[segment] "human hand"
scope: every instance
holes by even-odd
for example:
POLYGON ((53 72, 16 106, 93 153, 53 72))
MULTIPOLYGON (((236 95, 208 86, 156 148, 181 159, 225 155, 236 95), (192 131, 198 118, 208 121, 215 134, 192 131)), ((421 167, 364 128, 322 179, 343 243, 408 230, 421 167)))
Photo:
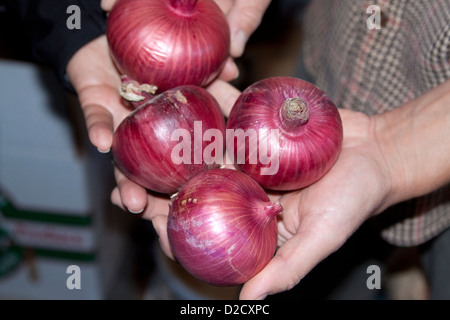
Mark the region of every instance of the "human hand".
MULTIPOLYGON (((108 152, 111 148, 114 131, 120 123, 132 110, 123 104, 117 90, 120 84, 120 77, 110 57, 106 37, 102 36, 88 43, 76 52, 69 62, 67 68, 67 74, 77 94, 85 119, 90 141, 101 152, 108 152)), ((128 179, 115 167, 115 174, 117 185, 112 194, 112 202, 131 212, 140 212, 148 203, 146 190, 128 179)))
POLYGON ((246 0, 214 0, 226 15, 230 28, 231 39, 230 48, 230 56, 220 76, 208 86, 208 90, 218 101, 225 115, 228 116, 234 103, 240 94, 236 88, 229 84, 229 81, 235 79, 238 75, 238 70, 232 59, 240 57, 243 53, 247 42, 251 35, 258 27, 266 10, 270 3, 270 0, 256 0, 252 1, 246 0))
MULTIPOLYGON (((110 57, 106 36, 101 36, 87 44, 76 52, 69 62, 67 68, 67 74, 77 94, 85 119, 90 141, 101 152, 108 152, 112 145, 113 133, 121 122, 132 110, 124 104, 118 92, 118 88, 120 84, 120 77, 110 57)), ((162 228, 169 210, 169 198, 147 192, 146 189, 131 181, 115 167, 114 172, 117 185, 112 192, 111 201, 124 210, 134 213, 142 213, 142 217, 152 220, 158 233, 162 233, 161 238, 166 239, 164 227, 162 228)), ((169 255, 171 250, 162 242, 162 246, 169 255)))
POLYGON ((275 256, 263 270, 244 285, 240 295, 240 299, 262 299, 269 295, 288 290, 292 288, 321 261, 340 248, 365 220, 385 209, 388 204, 386 200, 392 187, 390 173, 374 133, 373 120, 364 114, 347 110, 340 110, 344 128, 344 139, 341 153, 336 163, 326 176, 314 184, 302 190, 286 193, 280 196, 273 195, 271 200, 279 200, 284 209, 278 224, 279 239, 278 243, 279 247, 275 256))
MULTIPOLYGON (((101 36, 78 50, 68 63, 67 72, 69 79, 77 93, 85 118, 90 141, 101 152, 108 152, 112 145, 113 132, 124 118, 131 112, 122 102, 117 90, 120 84, 120 77, 110 57, 106 36, 101 36)), ((217 80, 212 83, 208 88, 211 93, 220 99, 219 104, 224 107, 224 115, 228 115, 232 105, 240 92, 227 83, 238 76, 238 70, 231 57, 236 57, 242 55, 247 39, 258 25, 263 14, 270 1, 264 0, 250 3, 240 0, 217 0, 218 4, 229 18, 232 37, 230 56, 217 80)), ((115 174, 117 185, 111 195, 111 201, 123 209, 135 213, 142 213, 142 217, 151 220, 161 240, 161 245, 167 256, 172 256, 168 242, 166 232, 169 198, 153 195, 140 186, 130 180, 115 167, 115 174)), ((102 0, 102 10, 110 11, 116 0, 102 0)))
MULTIPOLYGON (((260 24, 263 15, 270 3, 270 0, 255 0, 251 1, 247 0, 215 0, 218 6, 220 7, 227 17, 230 26, 231 40, 231 44, 230 55, 235 58, 241 56, 244 51, 247 42, 250 36, 260 24)), ((109 12, 117 0, 102 0, 101 5, 104 11, 109 12)))
MULTIPOLYGON (((216 97, 224 112, 227 117, 234 102, 241 93, 228 83, 237 77, 239 73, 238 69, 233 60, 239 57, 243 54, 246 44, 251 35, 259 25, 265 12, 271 1, 269 0, 256 0, 252 1, 244 0, 214 0, 227 17, 230 28, 231 39, 230 42, 230 55, 217 79, 210 84, 207 89, 216 97)), ((102 0, 101 5, 104 11, 109 12, 112 8, 117 0, 102 0)))
MULTIPOLYGON (((215 96, 225 115, 227 117, 232 107, 240 92, 228 83, 238 76, 238 70, 233 59, 242 55, 247 41, 250 36, 259 25, 263 15, 271 0, 260 0, 256 1, 240 0, 215 0, 227 17, 230 27, 231 40, 230 47, 230 55, 217 79, 208 86, 207 90, 215 96)), ((147 219, 151 219, 155 229, 159 236, 162 249, 169 257, 173 258, 168 241, 166 229, 167 227, 168 203, 168 199, 158 198, 149 199, 145 202, 143 192, 137 188, 134 184, 119 173, 117 173, 118 188, 113 191, 112 198, 113 202, 122 207, 128 207, 130 211, 130 204, 134 208, 142 208, 135 211, 143 211, 142 216, 147 219), (123 204, 128 199, 129 205, 123 205, 123 204)), ((111 10, 116 0, 102 0, 102 8, 107 12, 111 10)), ((149 193, 148 197, 152 197, 149 193)))

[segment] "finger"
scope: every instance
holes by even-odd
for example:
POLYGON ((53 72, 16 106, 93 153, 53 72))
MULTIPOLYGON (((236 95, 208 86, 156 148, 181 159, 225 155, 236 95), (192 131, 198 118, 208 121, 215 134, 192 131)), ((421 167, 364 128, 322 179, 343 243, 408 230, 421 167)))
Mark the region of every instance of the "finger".
MULTIPOLYGON (((274 257, 261 272, 247 282, 243 287, 240 296, 241 299, 263 299, 268 295, 277 293, 292 289, 296 285, 321 261, 339 248, 350 235, 348 230, 336 233, 336 225, 334 212, 315 212, 309 216, 306 212, 297 226, 289 221, 284 222, 285 230, 278 230, 282 232, 279 238, 283 243, 274 257)), ((292 216, 294 212, 305 211, 297 194, 288 194, 281 199, 281 203, 284 209, 282 219, 288 220, 288 216, 292 216)))
POLYGON ((218 77, 220 79, 226 82, 228 82, 238 78, 239 74, 239 70, 236 64, 233 60, 232 58, 228 58, 218 77))
POLYGON ((307 274, 321 261, 333 252, 339 247, 336 242, 323 240, 321 235, 310 232, 307 234, 298 233, 281 246, 274 257, 264 269, 258 274, 247 282, 243 287, 240 294, 240 299, 255 299, 259 300, 263 299, 269 295, 289 290, 299 283, 302 278, 307 274))
MULTIPOLYGON (((148 195, 147 204, 145 208, 142 212, 131 212, 138 214, 142 213, 141 218, 148 220, 152 220, 154 217, 164 215, 168 216, 170 199, 163 197, 148 195)), ((117 206, 126 211, 128 210, 126 206, 122 203, 122 200, 119 187, 115 187, 111 194, 111 200, 113 204, 117 206)))
POLYGON ((109 152, 112 145, 113 135, 113 117, 109 111, 103 107, 97 104, 92 104, 83 107, 83 110, 86 122, 89 138, 91 142, 100 152, 104 153, 109 152))
POLYGON ((142 218, 149 220, 152 220, 154 217, 159 216, 163 216, 163 215, 167 216, 169 212, 169 207, 170 201, 169 197, 158 196, 148 195, 147 205, 143 213, 142 214, 142 218))
POLYGON ((272 202, 278 202, 282 203, 280 201, 285 193, 286 192, 271 190, 267 192, 267 194, 269 198, 272 202))
POLYGON ((104 11, 108 11, 107 12, 111 10, 116 1, 117 0, 102 0, 101 3, 101 7, 104 11))
POLYGON ((234 0, 215 0, 215 2, 224 13, 226 16, 231 9, 233 5, 234 0))
POLYGON ((107 152, 111 148, 113 139, 113 133, 115 129, 123 119, 127 116, 130 111, 122 105, 122 103, 116 89, 110 86, 96 85, 86 86, 79 90, 78 94, 80 103, 85 119, 90 141, 95 146, 102 152, 107 152))
POLYGON ((117 198, 113 200, 118 201, 122 204, 123 208, 134 214, 138 214, 143 212, 147 205, 147 193, 146 189, 133 182, 126 177, 118 168, 115 168, 115 174, 117 185, 118 190, 120 195, 120 202, 117 198))
POLYGON ((216 80, 207 87, 207 90, 215 97, 219 104, 225 116, 228 117, 229 114, 235 102, 240 95, 240 91, 230 84, 225 81, 221 80, 216 80))
POLYGON ((115 205, 121 208, 122 210, 127 211, 127 210, 123 205, 121 199, 120 192, 118 187, 115 187, 111 193, 111 202, 115 205))
POLYGON ((233 57, 240 57, 244 51, 247 42, 250 36, 256 29, 259 25, 261 21, 265 11, 270 4, 270 0, 236 0, 235 5, 233 6, 228 14, 228 20, 230 25, 231 39, 231 47, 230 52, 233 57))
POLYGON ((165 215, 158 215, 158 216, 153 217, 152 222, 156 232, 158 235, 161 248, 163 251, 170 259, 175 260, 175 258, 170 247, 170 245, 167 232, 167 216, 165 215))

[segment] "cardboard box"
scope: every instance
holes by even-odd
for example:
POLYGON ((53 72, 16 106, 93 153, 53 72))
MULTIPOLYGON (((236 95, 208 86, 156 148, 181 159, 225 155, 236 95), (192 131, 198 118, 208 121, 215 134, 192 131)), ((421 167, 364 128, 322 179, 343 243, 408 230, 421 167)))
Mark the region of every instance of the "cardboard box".
POLYGON ((88 140, 81 111, 76 98, 66 94, 50 71, 30 63, 7 60, 0 60, 0 260, 0 297, 24 299, 104 299, 109 297, 112 289, 120 276, 120 269, 127 245, 127 234, 130 222, 122 212, 111 204, 109 196, 114 186, 113 168, 109 155, 101 154, 91 146, 88 140))

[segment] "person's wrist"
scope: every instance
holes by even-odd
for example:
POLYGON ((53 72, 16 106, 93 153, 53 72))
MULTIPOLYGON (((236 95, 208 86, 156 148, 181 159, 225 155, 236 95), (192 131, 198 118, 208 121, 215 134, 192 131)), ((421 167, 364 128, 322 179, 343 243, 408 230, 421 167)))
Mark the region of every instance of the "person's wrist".
POLYGON ((408 177, 410 173, 406 171, 403 163, 404 159, 402 158, 400 150, 396 142, 396 136, 398 133, 395 126, 388 114, 380 114, 372 117, 372 120, 374 128, 374 138, 378 147, 380 167, 386 181, 386 193, 384 202, 376 212, 379 213, 391 206, 403 200, 407 197, 405 191, 409 181, 408 177))

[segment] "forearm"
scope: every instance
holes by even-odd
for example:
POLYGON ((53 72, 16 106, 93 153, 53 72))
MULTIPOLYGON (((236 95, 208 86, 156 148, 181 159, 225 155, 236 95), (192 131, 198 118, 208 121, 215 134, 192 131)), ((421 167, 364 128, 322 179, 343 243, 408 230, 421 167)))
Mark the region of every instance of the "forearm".
POLYGON ((387 202, 387 206, 409 199, 426 194, 450 182, 450 79, 447 82, 416 99, 396 109, 374 117, 376 125, 375 133, 387 165, 391 174, 392 189, 387 202))

